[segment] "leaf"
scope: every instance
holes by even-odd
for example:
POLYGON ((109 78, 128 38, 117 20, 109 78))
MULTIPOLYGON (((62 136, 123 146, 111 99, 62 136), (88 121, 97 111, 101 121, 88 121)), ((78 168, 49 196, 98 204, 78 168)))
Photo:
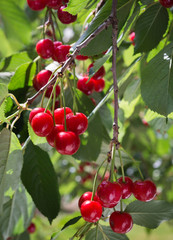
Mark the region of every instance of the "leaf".
POLYGON ((141 67, 141 91, 142 97, 146 104, 151 110, 155 111, 160 114, 166 116, 173 111, 173 67, 172 63, 173 59, 173 43, 171 43, 167 46, 161 51, 148 63, 141 62, 141 67))
POLYGON ((6 100, 4 100, 2 104, 0 106, 0 125, 4 123, 5 122, 9 124, 10 124, 10 123, 9 119, 8 121, 5 115, 6 104, 6 100))
MULTIPOLYGON (((112 240, 128 240, 128 237, 124 234, 120 234, 113 232, 111 228, 106 226, 101 226, 100 224, 100 226, 98 229, 98 234, 97 239, 99 240, 103 240, 107 239, 112 240), (102 228, 103 234, 100 230, 100 227, 101 227, 101 230, 102 228), (107 238, 105 237, 106 235, 107 237, 107 238)), ((92 229, 88 232, 88 233, 85 238, 85 240, 88 240, 95 239, 96 233, 96 228, 92 229)))
POLYGON ((13 73, 7 72, 0 72, 0 83, 2 83, 6 85, 8 85, 12 76, 13 76, 13 73))
POLYGON ((73 1, 69 1, 68 5, 65 9, 64 11, 66 11, 72 14, 72 15, 76 15, 77 14, 84 8, 85 8, 89 1, 83 0, 77 0, 73 1))
POLYGON ((40 137, 35 134, 29 122, 28 123, 28 130, 30 138, 34 145, 37 145, 47 143, 47 141, 45 137, 40 137))
POLYGON ((3 209, 3 213, 0 217, 0 231, 5 239, 6 239, 17 233, 19 234, 23 232, 28 226, 34 214, 34 207, 32 203, 30 198, 26 195, 26 191, 23 186, 24 185, 20 185, 20 186, 16 191, 12 199, 5 203, 3 209))
POLYGON ((134 223, 138 225, 153 229, 154 228, 156 228, 164 221, 173 219, 173 204, 171 204, 165 201, 159 200, 154 200, 149 202, 135 201, 129 204, 125 210, 127 212, 132 216, 133 220, 134 223))
POLYGON ((0 104, 1 104, 3 100, 8 94, 8 88, 5 84, 1 83, 0 84, 0 104))
POLYGON ((62 228, 61 231, 62 231, 69 226, 73 225, 78 222, 81 218, 81 216, 76 216, 78 217, 73 217, 75 218, 71 219, 67 222, 65 224, 62 228))
POLYGON ((19 8, 13 0, 5 1, 7 0, 1 0, 0 9, 1 20, 2 20, 4 26, 4 30, 9 40, 10 38, 12 44, 14 42, 11 40, 17 40, 25 44, 29 44, 31 37, 31 30, 30 23, 25 14, 23 10, 19 8), (8 12, 7 10, 8 8, 8 12), (22 28, 22 32, 21 30, 22 28))
POLYGON ((151 50, 156 47, 162 38, 164 33, 165 33, 168 25, 168 19, 169 21, 168 14, 166 8, 162 7, 160 3, 155 3, 157 4, 152 5, 148 8, 146 10, 143 14, 141 14, 136 23, 135 28, 135 48, 134 50, 135 54, 141 52, 147 52, 151 50))
POLYGON ((55 171, 51 162, 48 154, 37 146, 36 146, 30 141, 27 146, 25 151, 23 169, 22 168, 21 178, 24 185, 31 196, 36 206, 40 211, 44 215, 48 218, 50 222, 57 216, 60 208, 60 197, 58 189, 58 183, 55 171))

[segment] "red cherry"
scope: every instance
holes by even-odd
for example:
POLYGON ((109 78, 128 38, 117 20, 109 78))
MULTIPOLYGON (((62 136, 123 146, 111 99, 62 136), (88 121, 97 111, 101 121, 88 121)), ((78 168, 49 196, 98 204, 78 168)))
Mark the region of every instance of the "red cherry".
POLYGON ((141 181, 143 180, 138 180, 133 183, 133 194, 135 197, 137 199, 141 201, 147 202, 153 200, 155 198, 156 194, 156 186, 151 180, 147 180, 141 181))
POLYGON ((67 12, 66 12, 62 10, 66 8, 66 6, 62 6, 58 9, 57 14, 57 15, 60 21, 64 24, 69 24, 75 21, 76 21, 77 17, 77 15, 73 15, 67 12))
POLYGON ((54 61, 58 61, 59 63, 63 62, 67 60, 67 54, 69 54, 69 51, 71 47, 70 45, 60 45, 57 47, 55 47, 53 57, 52 57, 54 61))
POLYGON ((37 80, 37 84, 40 90, 40 88, 42 88, 46 83, 47 85, 47 83, 50 78, 52 74, 53 73, 49 70, 41 70, 36 76, 37 80))
POLYGON ((68 131, 66 132, 59 132, 55 137, 55 145, 56 149, 60 154, 67 155, 72 155, 78 151, 80 144, 80 140, 78 136, 74 132, 68 131))
POLYGON ((77 88, 87 95, 93 94, 92 93, 94 90, 94 82, 91 78, 88 82, 89 77, 88 79, 88 77, 84 77, 80 79, 79 79, 77 83, 77 88))
POLYGON ((70 1, 68 0, 63 0, 64 3, 68 3, 70 1))
POLYGON ((31 125, 35 134, 41 137, 45 137, 50 134, 50 133, 52 130, 54 125, 53 120, 53 119, 48 113, 40 112, 42 113, 37 113, 32 119, 31 125))
POLYGON ((53 42, 54 46, 54 53, 52 57, 52 58, 54 61, 58 61, 58 58, 55 56, 58 56, 59 52, 58 51, 60 50, 57 50, 57 54, 56 51, 56 50, 61 44, 62 46, 62 42, 58 41, 54 41, 56 42, 53 42))
POLYGON ((76 113, 75 115, 72 113, 70 113, 66 115, 66 120, 67 130, 70 131, 74 132, 79 135, 85 132, 88 126, 88 120, 86 116, 82 113, 76 113))
MULTIPOLYGON (((102 78, 105 74, 105 69, 103 65, 92 77, 93 78, 96 80, 102 78)), ((91 68, 95 65, 92 63, 88 66, 87 72, 89 73, 90 68, 91 68)))
POLYGON ((128 232, 132 229, 133 225, 133 221, 131 215, 129 213, 125 212, 116 211, 112 213, 109 220, 110 225, 113 231, 117 233, 124 234, 128 232))
POLYGON ((164 7, 167 8, 171 8, 173 5, 173 0, 159 0, 160 4, 164 7))
POLYGON ((36 228, 35 224, 33 223, 31 223, 27 229, 27 230, 30 234, 35 232, 36 228))
POLYGON ((122 196, 122 189, 120 184, 116 182, 113 183, 108 181, 104 181, 98 186, 97 190, 97 194, 102 203, 103 208, 104 207, 111 208, 117 205, 120 200, 122 196))
POLYGON ((80 211, 81 211, 81 214, 85 221, 90 222, 96 222, 101 218, 102 214, 102 207, 100 203, 99 202, 87 200, 88 201, 86 201, 82 203, 80 211))
POLYGON ((48 0, 48 2, 47 6, 50 8, 52 8, 56 10, 62 5, 62 0, 48 0))
POLYGON ((104 87, 105 87, 105 83, 104 79, 100 78, 102 79, 96 79, 98 80, 93 79, 94 83, 94 89, 96 92, 100 92, 103 91, 104 87))
POLYGON ((134 42, 135 36, 135 32, 132 32, 129 36, 130 41, 134 42))
POLYGON ((88 59, 88 56, 78 55, 77 54, 76 59, 79 60, 83 61, 88 59))
POLYGON ((33 86, 36 91, 39 91, 40 87, 37 80, 37 74, 33 79, 33 86))
MULTIPOLYGON (((49 98, 52 92, 53 88, 53 86, 48 86, 45 94, 46 97, 49 98)), ((60 93, 60 86, 58 85, 57 84, 55 88, 56 94, 56 98, 60 93)), ((53 99, 53 94, 52 97, 53 99)))
POLYGON ((46 6, 48 2, 48 0, 27 0, 27 2, 29 6, 32 10, 38 11, 43 10, 46 6))
POLYGON ((142 122, 144 126, 149 127, 150 126, 148 122, 144 119, 142 119, 142 122))
POLYGON ((48 37, 52 37, 53 36, 53 32, 51 30, 47 29, 45 33, 48 37))
MULTIPOLYGON (((33 117, 38 113, 44 112, 45 110, 45 108, 35 108, 30 112, 29 119, 30 124, 31 124, 33 117)), ((50 111, 48 110, 45 112, 48 113, 52 118, 52 115, 50 111)))
MULTIPOLYGON (((91 200, 92 196, 92 192, 85 192, 80 198, 78 202, 79 209, 80 208, 81 208, 82 203, 88 200, 91 200)), ((97 195, 95 195, 93 200, 97 202, 99 202, 99 199, 97 195)))
POLYGON ((54 52, 54 47, 53 42, 49 39, 41 39, 36 45, 36 50, 39 56, 44 59, 47 59, 53 56, 54 52))
POLYGON ((46 137, 47 141, 49 144, 50 145, 53 147, 55 147, 55 138, 56 134, 60 132, 64 132, 64 130, 65 132, 64 125, 58 124, 56 125, 55 125, 49 135, 46 137))
MULTIPOLYGON (((63 124, 64 118, 64 108, 59 108, 55 109, 54 113, 55 123, 58 124, 63 124)), ((65 107, 66 113, 66 115, 70 113, 72 113, 72 111, 69 107, 65 107)))
POLYGON ((123 182, 123 177, 121 177, 118 179, 118 183, 121 185, 122 189, 122 199, 126 199, 130 197, 132 193, 133 183, 134 182, 130 179, 132 178, 126 177, 125 178, 125 182, 123 182))

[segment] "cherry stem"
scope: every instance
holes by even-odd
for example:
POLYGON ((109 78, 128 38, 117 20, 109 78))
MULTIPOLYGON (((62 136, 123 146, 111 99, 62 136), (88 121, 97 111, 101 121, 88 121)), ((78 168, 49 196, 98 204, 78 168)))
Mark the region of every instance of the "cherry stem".
POLYGON ((115 166, 115 157, 116 147, 114 144, 113 149, 113 155, 111 161, 110 177, 110 181, 113 182, 114 182, 114 178, 115 166))
POLYGON ((107 162, 107 165, 106 165, 104 173, 102 177, 101 182, 103 181, 105 175, 109 165, 109 162, 107 162))
POLYGON ((104 232, 100 224, 98 226, 103 236, 103 238, 109 240, 109 239, 105 233, 104 232))
POLYGON ((98 236, 98 228, 99 222, 97 222, 96 225, 96 231, 95 240, 97 240, 98 236))
POLYGON ((73 102, 73 108, 74 116, 78 110, 76 99, 76 79, 75 66, 73 68, 74 84, 74 89, 73 102))
POLYGON ((123 182, 125 182, 125 178, 124 169, 122 157, 120 149, 118 149, 118 151, 120 162, 122 174, 123 182))
POLYGON ((55 32, 54 23, 52 19, 52 11, 53 10, 49 9, 49 17, 48 21, 50 22, 53 34, 53 41, 56 41, 56 37, 55 32))
POLYGON ((63 44, 64 44, 62 36, 61 31, 58 24, 57 19, 53 12, 52 13, 52 14, 54 18, 55 21, 54 21, 59 33, 60 39, 62 43, 63 44))
POLYGON ((48 22, 46 21, 49 9, 47 7, 44 19, 43 32, 43 39, 45 39, 45 30, 47 26, 46 23, 48 22))
POLYGON ((63 80, 64 79, 60 78, 61 86, 62 97, 64 110, 64 126, 66 132, 67 130, 66 117, 66 109, 65 100, 64 89, 63 80))

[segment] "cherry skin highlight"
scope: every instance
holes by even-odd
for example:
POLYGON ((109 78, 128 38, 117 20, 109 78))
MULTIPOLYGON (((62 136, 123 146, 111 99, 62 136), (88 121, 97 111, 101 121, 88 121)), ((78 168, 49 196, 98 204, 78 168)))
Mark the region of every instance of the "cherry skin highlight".
POLYGON ((123 178, 121 176, 118 180, 118 183, 121 185, 122 189, 122 199, 126 199, 130 197, 132 193, 133 185, 133 180, 132 182, 131 178, 127 177, 125 177, 125 182, 123 182, 123 178))
POLYGON ((80 209, 82 217, 83 217, 85 221, 90 222, 96 222, 101 218, 102 214, 102 207, 100 203, 99 202, 87 200, 88 201, 83 202, 80 209))
POLYGON ((74 132, 68 131, 66 132, 59 132, 55 137, 55 145, 56 149, 60 154, 67 155, 74 155, 72 154, 76 153, 80 146, 80 140, 78 136, 74 132))
MULTIPOLYGON (((55 109, 54 113, 55 123, 58 124, 63 124, 64 120, 64 108, 59 108, 55 109)), ((66 115, 70 113, 72 113, 72 111, 69 107, 65 107, 66 113, 66 115)))
POLYGON ((133 183, 133 194, 135 197, 137 199, 141 201, 147 202, 153 200, 155 198, 156 194, 156 186, 151 180, 147 180, 141 181, 143 180, 138 180, 133 183))
MULTIPOLYGON (((92 196, 92 192, 85 192, 80 198, 78 202, 79 209, 80 208, 81 208, 82 203, 88 200, 91 200, 92 196)), ((94 201, 99 202, 99 199, 97 195, 95 195, 93 199, 94 201)))
MULTIPOLYGON (((30 112, 29 119, 30 124, 31 124, 33 117, 38 113, 44 112, 45 110, 45 108, 42 108, 38 107, 40 108, 35 108, 30 112)), ((52 118, 52 115, 50 111, 48 110, 45 112, 48 113, 52 118)))
POLYGON ((84 78, 80 78, 77 83, 77 88, 83 92, 84 94, 89 95, 93 93, 94 89, 94 82, 91 78, 88 82, 88 79, 90 78, 86 77, 82 77, 84 78))
POLYGON ((114 232, 122 234, 124 234, 128 232, 132 229, 133 225, 133 221, 131 215, 129 213, 125 212, 122 212, 116 211, 112 213, 109 220, 110 226, 114 232))
POLYGON ((69 24, 74 22, 75 20, 76 22, 77 16, 78 15, 73 15, 67 12, 66 12, 62 10, 66 8, 66 6, 62 6, 58 9, 57 14, 57 15, 60 21, 64 24, 69 24))
POLYGON ((48 2, 48 0, 27 0, 28 5, 32 10, 37 11, 43 10, 46 6, 48 2))
POLYGON ((41 39, 36 45, 36 50, 39 56, 44 59, 47 59, 53 56, 54 52, 54 47, 53 42, 49 39, 41 39))
POLYGON ((48 113, 40 112, 42 113, 37 113, 32 119, 31 125, 35 134, 41 137, 45 137, 50 134, 50 133, 52 130, 54 125, 53 120, 53 119, 48 113))
POLYGON ((55 125, 49 135, 46 137, 47 141, 49 144, 50 145, 53 147, 55 147, 55 138, 56 134, 60 132, 64 132, 64 130, 65 132, 64 125, 58 124, 56 125, 55 125))

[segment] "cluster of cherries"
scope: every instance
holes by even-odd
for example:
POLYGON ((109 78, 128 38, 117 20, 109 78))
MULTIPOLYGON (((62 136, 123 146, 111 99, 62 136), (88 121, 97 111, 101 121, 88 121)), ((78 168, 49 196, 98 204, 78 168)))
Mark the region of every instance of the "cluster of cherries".
POLYGON ((82 113, 78 112, 75 115, 69 107, 64 108, 59 108, 55 109, 54 114, 54 121, 52 113, 48 109, 45 113, 45 108, 36 108, 31 111, 29 117, 29 121, 33 130, 35 134, 41 137, 46 137, 47 141, 51 146, 56 148, 59 153, 65 155, 73 155, 79 149, 80 145, 80 140, 79 135, 83 134, 86 130, 88 126, 88 120, 86 116, 82 113))
POLYGON ((28 5, 32 10, 36 11, 40 11, 47 7, 51 9, 57 10, 57 15, 59 20, 64 24, 69 24, 77 20, 77 15, 73 15, 67 12, 66 12, 62 10, 68 6, 66 4, 70 1, 68 0, 27 0, 28 5))
MULTIPOLYGON (((154 199, 156 195, 156 187, 154 183, 150 180, 138 180, 134 182, 129 177, 125 177, 123 182, 123 177, 121 177, 115 182, 111 182, 108 180, 104 180, 99 184, 97 188, 96 193, 92 201, 92 192, 85 192, 80 198, 78 203, 79 209, 80 207, 81 214, 85 221, 90 222, 96 222, 102 217, 103 208, 113 208, 119 203, 121 199, 127 199, 133 194, 137 200, 146 202, 150 201, 154 199)), ((110 226, 114 232, 124 234, 128 232, 132 229, 133 223, 132 217, 129 213, 121 211, 114 211, 110 216, 109 220, 110 226)))

